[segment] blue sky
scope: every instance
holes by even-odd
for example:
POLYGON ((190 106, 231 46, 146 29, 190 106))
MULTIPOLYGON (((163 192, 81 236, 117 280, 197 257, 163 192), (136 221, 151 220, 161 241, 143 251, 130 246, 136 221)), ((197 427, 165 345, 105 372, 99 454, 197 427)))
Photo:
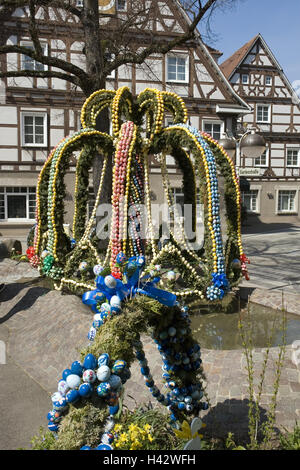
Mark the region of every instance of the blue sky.
MULTIPOLYGON (((211 22, 211 27, 213 35, 213 40, 207 41, 211 46, 223 52, 223 56, 220 59, 220 63, 225 60, 233 53, 257 34, 261 34, 269 46, 291 83, 300 79, 300 0, 237 0, 233 8, 225 10, 218 10, 214 12, 211 22)), ((200 28, 201 34, 205 33, 204 23, 200 28)))

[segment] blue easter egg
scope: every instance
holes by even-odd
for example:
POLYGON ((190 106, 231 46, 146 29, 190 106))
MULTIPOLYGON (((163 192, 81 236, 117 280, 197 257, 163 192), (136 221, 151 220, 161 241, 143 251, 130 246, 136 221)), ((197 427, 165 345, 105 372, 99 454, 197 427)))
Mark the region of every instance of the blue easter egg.
POLYGON ((126 255, 122 252, 118 253, 118 254, 116 258, 116 262, 119 264, 122 264, 126 262, 127 260, 127 259, 126 255))
POLYGON ((126 366, 126 362, 123 360, 116 360, 113 365, 112 368, 112 373, 114 374, 118 374, 122 372, 125 368, 126 366))
POLYGON ((91 447, 89 446, 83 446, 79 449, 82 450, 91 450, 91 447))
POLYGON ((186 408, 186 404, 183 402, 179 402, 178 405, 178 409, 183 410, 186 408))
POLYGON ((109 365, 109 363, 110 359, 108 354, 106 353, 104 353, 100 355, 98 359, 98 365, 99 367, 103 365, 109 365))
POLYGON ((71 370, 72 374, 77 374, 78 376, 82 376, 83 371, 83 367, 79 361, 74 361, 71 366, 71 370))
POLYGON ((66 396, 66 399, 68 403, 73 403, 77 402, 80 398, 80 395, 78 390, 73 389, 69 391, 66 396))
POLYGON ((58 432, 59 428, 58 425, 50 421, 48 423, 48 429, 53 432, 58 432))
POLYGON ((120 307, 112 306, 111 309, 111 314, 114 315, 119 315, 121 313, 122 309, 120 307))
POLYGON ((119 404, 118 404, 114 406, 109 406, 109 411, 110 415, 114 415, 117 414, 117 413, 119 409, 119 404))
POLYGON ((58 400, 53 402, 53 409, 57 411, 61 411, 65 410, 68 406, 68 404, 66 398, 63 397, 58 400))
POLYGON ((97 366, 97 361, 94 355, 93 354, 89 354, 84 358, 83 367, 86 369, 95 369, 97 366))
POLYGON ((111 446, 108 444, 101 444, 97 446, 94 450, 113 450, 112 446, 111 446))
POLYGON ((65 380, 66 380, 67 376, 73 373, 72 372, 70 369, 65 369, 62 373, 62 379, 65 380))
POLYGON ((47 415, 47 418, 49 422, 58 423, 61 421, 62 417, 59 412, 55 410, 51 410, 47 415))
POLYGON ((103 322, 101 318, 101 314, 95 314, 94 316, 93 327, 96 328, 100 328, 102 326, 103 322))
POLYGON ((78 391, 80 396, 83 397, 88 397, 92 394, 93 390, 93 388, 91 384, 89 383, 84 383, 80 385, 78 391))
POLYGON ((111 389, 111 387, 109 383, 107 382, 102 382, 97 388, 97 393, 100 397, 104 397, 108 395, 111 389))
POLYGON ((137 264, 139 267, 143 267, 145 263, 145 257, 143 256, 138 256, 136 260, 137 264))
POLYGON ((118 375, 112 374, 109 379, 109 383, 112 389, 115 389, 119 388, 122 384, 121 378, 118 375))

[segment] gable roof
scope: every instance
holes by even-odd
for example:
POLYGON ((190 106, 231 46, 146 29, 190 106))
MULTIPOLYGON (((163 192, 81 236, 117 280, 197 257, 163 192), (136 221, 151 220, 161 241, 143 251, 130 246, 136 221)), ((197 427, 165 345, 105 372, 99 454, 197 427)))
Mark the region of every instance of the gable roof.
POLYGON ((270 48, 260 33, 252 39, 238 50, 234 54, 221 64, 220 63, 220 67, 227 79, 230 80, 236 70, 247 56, 253 47, 255 43, 259 40, 262 46, 277 69, 281 78, 291 93, 293 104, 300 106, 300 100, 283 70, 270 48))
POLYGON ((232 74, 239 65, 250 51, 258 38, 261 36, 258 34, 253 38, 245 44, 226 60, 221 64, 220 63, 220 67, 222 71, 227 79, 230 79, 232 74))

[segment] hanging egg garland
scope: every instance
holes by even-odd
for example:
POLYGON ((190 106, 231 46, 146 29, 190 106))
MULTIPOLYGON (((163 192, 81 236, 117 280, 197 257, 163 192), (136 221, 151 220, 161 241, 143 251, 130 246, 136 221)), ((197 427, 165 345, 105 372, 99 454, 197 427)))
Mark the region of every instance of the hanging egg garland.
MULTIPOLYGON (((51 398, 52 404, 52 408, 47 415, 48 423, 48 429, 56 434, 59 430, 59 424, 68 411, 70 403, 74 406, 79 403, 83 399, 90 399, 95 396, 108 406, 110 417, 110 429, 112 428, 114 415, 118 414, 119 408, 119 399, 124 385, 130 376, 130 371, 127 369, 125 360, 120 360, 111 361, 108 353, 103 353, 97 358, 92 354, 86 355, 82 364, 78 361, 73 362, 70 369, 65 369, 62 374, 63 378, 58 383, 58 391, 52 394, 51 398)), ((106 441, 101 444, 110 444, 106 441)))

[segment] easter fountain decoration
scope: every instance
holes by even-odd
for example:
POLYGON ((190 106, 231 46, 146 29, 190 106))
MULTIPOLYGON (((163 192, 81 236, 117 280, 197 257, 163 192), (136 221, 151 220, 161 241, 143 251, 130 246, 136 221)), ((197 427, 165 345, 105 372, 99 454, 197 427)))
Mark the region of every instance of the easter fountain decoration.
POLYGON ((202 365, 200 347, 192 338, 187 303, 190 299, 214 301, 222 299, 239 281, 242 275, 248 278, 246 265, 249 261, 243 252, 241 237, 240 198, 239 183, 233 163, 222 147, 209 135, 201 132, 187 124, 188 115, 183 101, 177 94, 147 88, 134 99, 126 86, 115 91, 100 90, 92 94, 84 103, 81 114, 82 129, 61 141, 51 152, 40 173, 37 186, 36 222, 33 245, 28 248, 27 255, 32 265, 54 281, 55 288, 82 295, 83 302, 91 307, 94 317, 88 336, 89 343, 81 358, 63 371, 57 390, 52 396, 52 408, 48 415, 48 427, 56 436, 56 448, 105 450, 113 448, 113 427, 120 415, 124 385, 130 376, 130 364, 138 359, 145 383, 153 397, 169 409, 171 425, 178 428, 183 421, 197 417, 200 411, 207 408, 202 387, 202 365), (170 212, 176 217, 166 162, 166 154, 173 156, 182 173, 184 198, 184 203, 193 206, 192 223, 194 231, 196 224, 196 193, 199 186, 204 212, 204 241, 202 249, 195 251, 190 245, 182 225, 170 231, 170 240, 160 248, 155 238, 151 209, 149 155, 156 155, 161 168, 162 185, 170 212), (103 184, 108 165, 113 165, 112 194, 112 212, 109 242, 105 253, 98 251, 98 240, 93 234, 93 225, 103 191, 103 184), (64 231, 65 176, 73 152, 80 152, 76 162, 75 201, 72 239, 64 231), (168 392, 162 393, 154 382, 139 335, 147 332, 151 335, 162 357, 162 376, 168 392), (87 219, 88 175, 97 151, 103 157, 102 170, 92 216, 87 219), (224 177, 227 226, 227 241, 223 247, 220 217, 219 173, 224 177), (96 131, 96 120, 106 107, 110 108, 112 120, 112 135, 96 131), (76 439, 70 439, 72 418, 78 421, 79 413, 82 426, 77 429, 76 439), (173 126, 163 127, 165 113, 173 115, 173 126), (185 287, 175 288, 177 276, 174 271, 178 272, 185 287), (147 238, 143 235, 142 227, 146 220, 148 230, 147 238))

